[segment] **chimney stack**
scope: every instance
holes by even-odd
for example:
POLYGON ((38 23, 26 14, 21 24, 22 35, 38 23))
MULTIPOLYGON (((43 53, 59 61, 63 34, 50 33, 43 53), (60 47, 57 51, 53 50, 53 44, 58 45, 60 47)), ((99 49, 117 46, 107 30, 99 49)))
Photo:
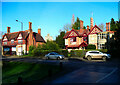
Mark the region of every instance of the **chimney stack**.
POLYGON ((83 22, 84 21, 80 20, 80 29, 83 29, 83 22))
POLYGON ((106 23, 106 31, 108 31, 108 23, 106 23))
POLYGON ((93 18, 91 16, 90 21, 90 31, 93 27, 93 18))
POLYGON ((41 35, 41 29, 38 29, 38 34, 41 35))
POLYGON ((32 32, 32 22, 29 22, 29 32, 32 32))
POLYGON ((10 33, 10 27, 7 27, 7 33, 10 33))
POLYGON ((108 23, 106 23, 106 31, 110 31, 110 22, 108 23))
POLYGON ((29 22, 29 29, 32 29, 32 22, 29 22))
POLYGON ((87 25, 87 30, 89 30, 89 25, 87 25))

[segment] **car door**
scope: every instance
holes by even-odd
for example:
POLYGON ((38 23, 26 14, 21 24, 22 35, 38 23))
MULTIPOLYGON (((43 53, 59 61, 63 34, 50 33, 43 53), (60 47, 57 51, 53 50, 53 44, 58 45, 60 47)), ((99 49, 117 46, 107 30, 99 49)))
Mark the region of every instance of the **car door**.
POLYGON ((52 59, 56 59, 56 57, 55 53, 51 53, 51 55, 50 55, 52 59))
POLYGON ((54 59, 53 56, 54 58, 54 54, 52 53, 50 53, 49 56, 50 59, 54 59))
POLYGON ((93 58, 100 58, 100 56, 99 52, 93 52, 93 58))
POLYGON ((99 52, 99 58, 102 58, 103 57, 103 53, 101 52, 99 52))

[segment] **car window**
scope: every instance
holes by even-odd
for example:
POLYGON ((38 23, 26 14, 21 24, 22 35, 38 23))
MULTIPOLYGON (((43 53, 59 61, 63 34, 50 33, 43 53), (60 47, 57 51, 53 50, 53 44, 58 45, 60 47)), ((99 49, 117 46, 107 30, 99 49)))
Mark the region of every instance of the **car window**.
POLYGON ((50 53, 50 55, 54 55, 54 53, 50 53))
POLYGON ((58 55, 58 53, 53 53, 56 55, 58 55))
POLYGON ((99 52, 88 52, 94 54, 99 54, 99 52))

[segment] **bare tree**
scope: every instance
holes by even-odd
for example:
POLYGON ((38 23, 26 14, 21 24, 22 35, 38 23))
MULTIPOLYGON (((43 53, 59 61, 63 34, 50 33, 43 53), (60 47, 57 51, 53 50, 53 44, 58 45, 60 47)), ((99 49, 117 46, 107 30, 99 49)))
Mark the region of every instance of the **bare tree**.
POLYGON ((71 24, 67 24, 69 23, 65 24, 63 27, 63 30, 66 31, 66 32, 71 30, 72 28, 71 24))
POLYGON ((66 32, 71 30, 72 29, 72 25, 68 23, 64 25, 62 29, 59 29, 59 32, 65 31, 66 32))
POLYGON ((98 25, 100 29, 103 29, 101 30, 105 31, 105 25, 102 23, 98 25))

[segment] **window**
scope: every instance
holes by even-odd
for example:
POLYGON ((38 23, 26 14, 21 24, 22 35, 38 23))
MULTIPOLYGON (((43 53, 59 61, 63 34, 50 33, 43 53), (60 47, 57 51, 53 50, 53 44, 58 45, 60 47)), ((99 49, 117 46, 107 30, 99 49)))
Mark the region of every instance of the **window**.
POLYGON ((105 44, 100 44, 99 47, 99 49, 105 49, 105 44))
POLYGON ((14 42, 14 40, 11 40, 12 45, 14 42))
POLYGON ((71 42, 76 42, 76 37, 72 37, 71 40, 71 42))
POLYGON ((23 40, 18 40, 18 43, 21 44, 23 43, 23 40))
POLYGON ((50 55, 54 55, 54 53, 50 53, 50 55))
POLYGON ((3 42, 4 45, 7 45, 7 42, 3 42))
POLYGON ((83 40, 86 41, 87 41, 87 37, 84 37, 83 40))
POLYGON ((99 54, 99 52, 91 52, 89 53, 99 54))
POLYGON ((100 39, 100 34, 98 34, 98 39, 100 39))

